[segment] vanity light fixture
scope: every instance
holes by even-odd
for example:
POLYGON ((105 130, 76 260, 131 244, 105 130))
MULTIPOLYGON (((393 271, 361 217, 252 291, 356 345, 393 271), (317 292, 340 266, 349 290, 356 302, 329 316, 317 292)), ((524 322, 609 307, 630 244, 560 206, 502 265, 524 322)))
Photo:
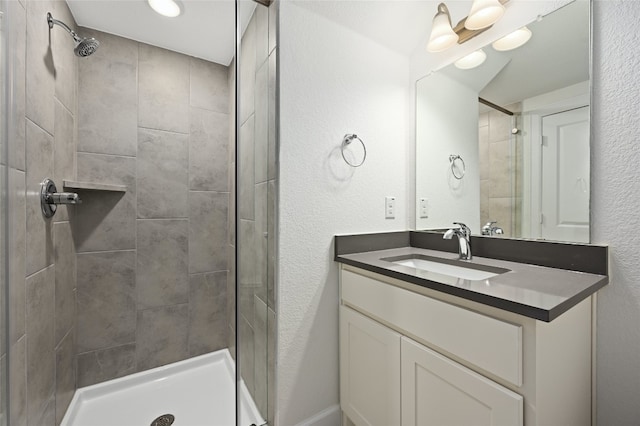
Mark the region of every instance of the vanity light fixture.
POLYGON ((486 28, 494 24, 504 15, 505 9, 499 0, 474 0, 469 14, 464 25, 468 30, 478 30, 486 28))
POLYGON ((487 30, 498 20, 504 15, 505 8, 503 4, 510 0, 474 0, 469 16, 464 18, 453 28, 452 25, 449 10, 443 2, 438 5, 437 12, 433 19, 432 29, 427 47, 428 52, 440 52, 445 50, 457 43, 462 44, 467 41, 487 30))
POLYGON ((532 32, 525 26, 511 33, 491 44, 493 48, 498 51, 505 51, 512 50, 521 46, 525 44, 532 36, 532 32))
POLYGON ((182 11, 180 5, 176 1, 172 0, 147 0, 151 8, 156 12, 161 15, 168 17, 176 17, 180 15, 182 11))
POLYGON ((428 52, 439 52, 447 49, 453 45, 458 41, 459 37, 453 30, 450 16, 448 8, 444 3, 440 3, 437 9, 437 13, 434 17, 431 33, 427 47, 428 52))
POLYGON ((457 68, 465 70, 472 69, 477 67, 485 61, 487 56, 485 52, 481 49, 473 52, 456 61, 454 64, 457 68))

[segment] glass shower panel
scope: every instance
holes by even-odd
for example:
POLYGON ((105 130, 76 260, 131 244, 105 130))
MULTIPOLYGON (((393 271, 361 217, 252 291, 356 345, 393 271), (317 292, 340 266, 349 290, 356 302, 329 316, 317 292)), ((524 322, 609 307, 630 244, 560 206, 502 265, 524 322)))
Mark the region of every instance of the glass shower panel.
POLYGON ((3 1, 0 5, 0 125, 0 181, 0 426, 6 426, 8 422, 8 374, 8 343, 7 339, 8 333, 8 304, 7 241, 7 232, 8 228, 6 224, 7 216, 7 177, 9 172, 8 168, 7 153, 9 104, 8 99, 7 56, 7 21, 6 23, 7 2, 3 1))
POLYGON ((239 126, 237 181, 237 282, 238 300, 237 325, 238 363, 240 375, 239 389, 246 388, 251 398, 238 397, 241 425, 273 423, 273 390, 275 363, 274 357, 275 351, 275 207, 276 181, 275 144, 275 83, 276 79, 275 16, 275 3, 269 6, 259 3, 240 1, 240 8, 252 8, 251 16, 241 38, 239 69, 239 105, 238 112, 239 126), (251 422, 244 421, 242 413, 251 412, 257 414, 251 422))
POLYGON ((211 21, 233 13, 233 2, 182 2, 185 12, 209 17, 198 27, 173 27, 163 33, 180 32, 175 44, 166 44, 151 35, 157 27, 106 19, 105 6, 113 18, 155 13, 142 2, 0 1, 2 15, 0 33, 0 77, 3 96, 0 126, 0 290, 4 290, 8 274, 11 278, 7 298, 0 292, 0 319, 5 320, 7 305, 10 310, 10 336, 5 336, 6 322, 0 322, 0 419, 7 416, 5 371, 10 374, 10 424, 46 424, 61 423, 67 407, 78 416, 63 425, 98 425, 105 417, 81 396, 88 386, 99 385, 110 397, 102 400, 111 414, 128 417, 107 419, 108 424, 149 424, 168 413, 184 424, 235 423, 235 388, 227 350, 230 330, 236 328, 225 309, 233 298, 227 283, 229 244, 229 154, 233 95, 228 65, 232 58, 234 22, 228 19, 215 26, 211 21), (42 217, 39 197, 40 183, 46 177, 54 178, 60 190, 65 186, 78 191, 83 204, 61 208, 53 218, 42 217), (50 29, 46 17, 48 12, 84 37, 95 37, 101 45, 90 57, 76 57, 72 38, 59 24, 50 29), (129 412, 117 404, 124 399, 144 380, 146 400, 129 412), (226 33, 224 37, 204 36, 211 27, 226 33), (192 394, 184 395, 181 386, 166 386, 170 383, 186 383, 192 394), (207 363, 205 374, 190 374, 190 370, 207 363), (115 27, 125 22, 136 35, 115 27), (192 35, 205 43, 187 43, 192 35), (163 397, 184 404, 176 408, 163 397), (12 345, 5 351, 4 338, 12 345))

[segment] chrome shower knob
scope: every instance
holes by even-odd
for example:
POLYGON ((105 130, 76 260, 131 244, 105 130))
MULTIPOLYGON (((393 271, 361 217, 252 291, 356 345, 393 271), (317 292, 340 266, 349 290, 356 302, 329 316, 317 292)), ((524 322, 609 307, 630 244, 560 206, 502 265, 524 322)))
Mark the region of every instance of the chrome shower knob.
POLYGON ((81 200, 77 193, 58 193, 55 183, 51 179, 47 178, 41 183, 41 207, 43 214, 46 218, 51 218, 55 213, 59 204, 81 204, 81 200))

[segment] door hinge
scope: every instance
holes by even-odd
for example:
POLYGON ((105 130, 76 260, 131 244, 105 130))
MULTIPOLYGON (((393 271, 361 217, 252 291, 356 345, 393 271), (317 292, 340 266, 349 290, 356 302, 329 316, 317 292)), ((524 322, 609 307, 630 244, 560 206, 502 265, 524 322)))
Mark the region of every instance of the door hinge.
POLYGON ((540 213, 539 220, 539 224, 541 224, 541 226, 544 222, 544 217, 543 213, 540 213))

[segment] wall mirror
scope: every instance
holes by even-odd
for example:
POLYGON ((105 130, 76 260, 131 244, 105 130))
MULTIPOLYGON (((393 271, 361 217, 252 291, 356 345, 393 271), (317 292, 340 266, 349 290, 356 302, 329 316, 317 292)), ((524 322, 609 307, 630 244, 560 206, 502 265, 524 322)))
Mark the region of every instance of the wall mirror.
POLYGON ((525 26, 532 32, 530 40, 519 48, 500 52, 490 43, 478 55, 485 56, 484 63, 471 69, 465 69, 465 64, 451 64, 418 80, 416 86, 416 230, 448 229, 455 220, 470 226, 474 234, 498 232, 497 237, 542 239, 558 241, 589 242, 590 142, 590 1, 575 1, 525 26), (492 232, 484 225, 494 221, 492 232))

